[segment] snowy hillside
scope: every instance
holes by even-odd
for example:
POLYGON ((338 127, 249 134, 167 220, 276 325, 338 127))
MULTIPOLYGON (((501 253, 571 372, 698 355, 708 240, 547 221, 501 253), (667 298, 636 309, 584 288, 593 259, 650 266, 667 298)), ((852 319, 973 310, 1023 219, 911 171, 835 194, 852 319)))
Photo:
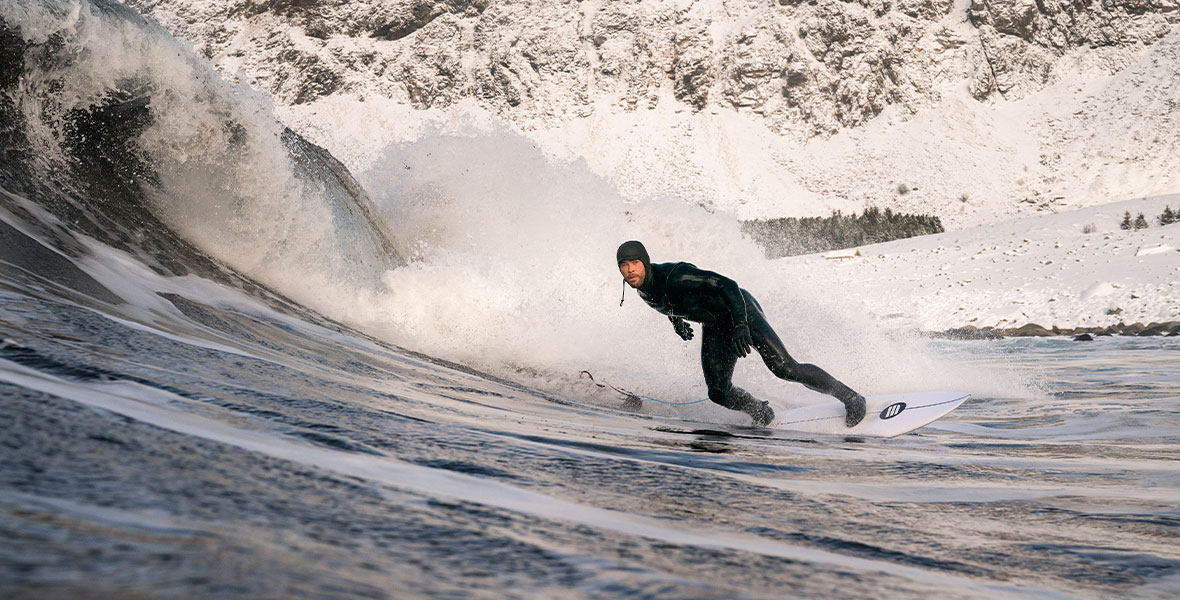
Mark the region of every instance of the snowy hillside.
POLYGON ((286 122, 355 169, 366 168, 389 142, 413 140, 436 127, 470 134, 505 122, 562 161, 581 159, 636 201, 665 194, 743 218, 817 215, 876 206, 938 215, 951 228, 1180 190, 1176 89, 1180 89, 1180 13, 1175 0, 1051 3, 926 0, 794 3, 703 1, 622 2, 360 1, 255 2, 247 0, 130 0, 133 5, 193 44, 227 76, 240 76, 273 95, 286 122))
POLYGON ((1123 230, 1118 226, 1125 213, 1157 216, 1167 207, 1180 208, 1180 194, 1157 198, 1122 202, 1051 215, 1034 217, 863 247, 857 250, 783 259, 784 270, 811 288, 842 292, 825 298, 825 303, 846 303, 847 312, 865 314, 875 321, 900 328, 933 331, 967 327, 1011 330, 1033 323, 1047 329, 1110 328, 1123 332, 1117 325, 1167 323, 1170 327, 1180 322, 1180 222, 1162 226, 1149 217, 1146 229, 1123 230))
MULTIPOLYGON (((247 0, 130 0, 133 5, 191 43, 228 78, 239 77, 274 96, 276 113, 290 126, 326 148, 358 174, 388 168, 387 149, 444 135, 481 139, 449 159, 418 152, 414 168, 441 182, 462 180, 470 190, 460 204, 480 215, 473 154, 521 138, 550 159, 605 178, 628 202, 663 207, 668 200, 719 220, 821 215, 871 206, 939 216, 948 234, 861 249, 861 257, 844 261, 815 256, 778 260, 765 279, 747 281, 764 289, 792 289, 798 279, 814 290, 840 289, 839 298, 815 298, 816 303, 847 303, 844 315, 865 314, 887 326, 934 331, 966 326, 1008 329, 1032 323, 1063 328, 1180 321, 1180 242, 1175 225, 1128 232, 1116 227, 1124 210, 1155 217, 1180 189, 1180 13, 1176 0, 1071 4, 914 0, 898 2, 655 2, 327 1, 257 3, 247 0)), ((612 192, 587 189, 576 192, 581 210, 593 212, 595 193, 612 220, 631 220, 612 192)), ((547 170, 514 145, 484 178, 504 178, 514 157, 526 161, 514 168, 547 170)), ((741 274, 746 249, 721 250, 715 243, 706 257, 741 274)), ((549 189, 517 181, 508 197, 549 189)), ((549 199, 544 195, 511 200, 518 211, 549 199)), ((395 198, 406 173, 386 177, 395 198)), ((614 244, 612 232, 598 232, 597 245, 614 244)), ((478 324, 495 320, 496 315, 466 315, 478 324)), ((668 237, 664 247, 694 246, 668 237)))

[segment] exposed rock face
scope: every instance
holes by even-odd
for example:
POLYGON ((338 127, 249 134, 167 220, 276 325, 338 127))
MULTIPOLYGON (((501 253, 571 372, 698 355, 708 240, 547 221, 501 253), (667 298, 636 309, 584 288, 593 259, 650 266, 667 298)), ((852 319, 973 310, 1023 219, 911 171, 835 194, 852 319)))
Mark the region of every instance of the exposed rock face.
POLYGON ((581 0, 125 0, 204 53, 225 77, 241 77, 273 96, 286 123, 357 171, 372 167, 387 144, 405 141, 438 124, 500 120, 559 160, 582 160, 630 200, 670 197, 749 220, 860 211, 872 205, 897 212, 939 215, 948 229, 1174 191, 1180 179, 1174 131, 1180 108, 1173 100, 1180 69, 1180 0, 970 0, 581 0))
MULTIPOLYGON (((1177 21, 1178 0, 1133 0, 1116 2, 1019 0, 982 0, 971 4, 969 15, 971 21, 978 29, 988 75, 973 82, 973 92, 981 98, 997 91, 1002 94, 1035 89, 1048 80, 1060 58, 1076 48, 1113 49, 1149 44, 1164 36, 1177 21)), ((1117 58, 1112 58, 1112 67, 1119 67, 1117 58)), ((1113 57, 1118 54, 1107 52, 1102 54, 1113 57)))
POLYGON ((1063 57, 1076 48, 1100 49, 1097 55, 1114 70, 1126 65, 1127 52, 1162 37, 1180 18, 1177 0, 1122 0, 1094 1, 973 0, 965 14, 954 14, 953 0, 858 0, 686 2, 663 1, 369 0, 128 0, 134 6, 193 43, 226 71, 242 69, 255 85, 270 91, 282 103, 298 104, 341 91, 381 94, 420 108, 445 107, 470 96, 517 124, 554 121, 588 114, 596 103, 608 100, 624 111, 656 104, 668 95, 693 112, 714 107, 749 113, 777 132, 805 138, 863 124, 891 105, 910 112, 937 100, 946 87, 968 83, 979 100, 998 92, 1008 97, 1036 90, 1048 80, 1063 57))

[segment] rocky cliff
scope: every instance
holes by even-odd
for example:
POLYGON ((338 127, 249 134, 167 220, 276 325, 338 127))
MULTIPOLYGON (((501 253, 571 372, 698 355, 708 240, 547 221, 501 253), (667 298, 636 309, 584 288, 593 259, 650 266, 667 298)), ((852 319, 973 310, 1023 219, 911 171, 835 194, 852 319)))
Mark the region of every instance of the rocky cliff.
MULTIPOLYGON (((1128 66, 1180 22, 1180 0, 760 0, 621 0, 127 0, 193 44, 226 73, 240 73, 288 107, 307 104, 327 96, 383 97, 417 109, 446 108, 468 98, 524 131, 551 128, 606 111, 615 115, 658 108, 691 114, 712 111, 731 113, 797 145, 862 126, 887 111, 904 119, 966 90, 976 103, 1006 102, 1028 97, 1067 73, 1113 74, 1128 66)), ((875 202, 882 194, 848 187, 826 191, 804 181, 808 193, 875 202)), ((974 192, 1010 196, 1013 202, 1053 191, 1027 191, 1029 176, 1023 185, 983 187, 974 192)), ((701 196, 758 195, 753 189, 702 183, 701 196)), ((601 171, 616 171, 628 161, 600 161, 601 171)), ((674 152, 664 163, 689 160, 674 152)), ((690 191, 669 188, 658 191, 692 195, 690 191)), ((717 174, 702 168, 701 182, 717 174)), ((949 189, 939 191, 952 198, 962 194, 949 189)), ((594 154, 584 146, 572 154, 594 154)), ((766 193, 786 193, 790 185, 766 193)), ((789 159, 771 166, 791 167, 789 159)))
POLYGON ((979 56, 986 67, 986 76, 975 80, 973 89, 981 99, 994 91, 1003 94, 1035 90, 1050 80, 1060 59, 1075 49, 1087 49, 1112 72, 1126 66, 1127 49, 1134 50, 1151 44, 1168 33, 1180 17, 1180 3, 1175 0, 1134 0, 1113 2, 1020 0, 972 1, 968 13, 970 22, 978 31, 979 56))
POLYGON ((1050 80, 1061 57, 1078 48, 1090 49, 1114 71, 1126 65, 1128 49, 1137 50, 1165 35, 1180 18, 1179 0, 1115 0, 1111 1, 973 0, 965 7, 950 0, 828 0, 767 2, 406 0, 402 1, 284 0, 130 0, 130 4, 155 17, 223 66, 244 68, 252 82, 285 103, 297 104, 342 91, 379 93, 419 108, 446 106, 471 96, 513 120, 583 116, 602 98, 628 110, 660 102, 660 89, 671 90, 676 101, 693 111, 713 106, 756 114, 777 131, 811 136, 860 125, 892 104, 912 111, 937 99, 944 86, 967 82, 978 99, 1033 92, 1050 80))

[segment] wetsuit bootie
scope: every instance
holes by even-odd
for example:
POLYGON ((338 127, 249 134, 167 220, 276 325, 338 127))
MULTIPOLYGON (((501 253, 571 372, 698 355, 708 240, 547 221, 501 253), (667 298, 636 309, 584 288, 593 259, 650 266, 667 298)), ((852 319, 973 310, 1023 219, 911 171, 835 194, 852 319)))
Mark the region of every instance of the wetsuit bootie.
POLYGON ((866 413, 866 403, 865 399, 862 395, 854 393, 852 396, 840 399, 844 405, 846 410, 846 427, 853 427, 862 421, 866 413))
POLYGON ((741 388, 732 386, 723 399, 723 402, 714 401, 728 409, 744 412, 752 418, 755 426, 763 427, 769 424, 774 420, 775 414, 768 402, 759 400, 741 388))
POLYGON ((633 395, 629 395, 624 401, 620 409, 633 412, 640 412, 642 409, 642 400, 637 396, 633 395))
POLYGON ((747 405, 744 411, 752 417, 755 426, 764 427, 770 424, 775 419, 775 413, 767 401, 756 401, 747 405))

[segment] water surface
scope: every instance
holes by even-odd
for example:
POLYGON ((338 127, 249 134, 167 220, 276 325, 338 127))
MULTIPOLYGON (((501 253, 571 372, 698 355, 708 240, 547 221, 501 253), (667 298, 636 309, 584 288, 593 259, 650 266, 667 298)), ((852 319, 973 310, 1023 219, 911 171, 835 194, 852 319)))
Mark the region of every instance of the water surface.
POLYGON ((1103 338, 1089 344, 1060 339, 938 343, 958 363, 1003 367, 1040 382, 1045 393, 1022 397, 977 397, 935 424, 895 439, 820 437, 625 412, 610 406, 548 394, 377 342, 309 314, 289 316, 246 302, 229 303, 197 290, 167 296, 150 325, 45 293, 21 278, 4 276, 0 284, 0 417, 5 433, 0 483, 2 586, 14 597, 453 597, 1101 597, 1169 597, 1180 591, 1180 471, 1177 467, 1180 409, 1179 342, 1174 338, 1103 338))

